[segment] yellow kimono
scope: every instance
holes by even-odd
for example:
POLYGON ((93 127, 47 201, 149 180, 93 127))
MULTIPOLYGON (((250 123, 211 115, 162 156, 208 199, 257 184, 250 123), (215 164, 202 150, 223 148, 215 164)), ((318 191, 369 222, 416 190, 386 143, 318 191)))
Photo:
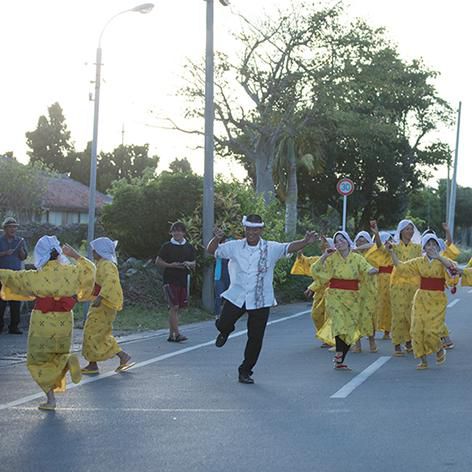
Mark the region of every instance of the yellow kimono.
MULTIPOLYGON (((411 317, 413 300, 415 293, 419 286, 420 277, 414 273, 400 274, 398 270, 394 268, 391 278, 390 290, 391 304, 392 324, 391 328, 392 342, 395 345, 400 345, 410 340, 411 317)), ((401 241, 393 246, 393 250, 401 262, 406 262, 422 255, 422 248, 420 244, 410 243, 406 245, 401 241)))
MULTIPOLYGON (((73 311, 52 311, 44 312, 34 308, 31 314, 28 338, 27 367, 33 378, 46 394, 52 389, 56 391, 65 391, 65 375, 69 369, 75 380, 80 381, 80 368, 77 357, 70 352, 73 324, 73 311), (79 369, 77 373, 72 369, 79 369)), ((6 300, 25 300, 32 301, 39 298, 52 297, 59 303, 59 298, 76 296, 79 301, 86 299, 92 293, 95 281, 95 265, 87 259, 80 257, 76 264, 64 265, 56 261, 50 261, 40 270, 16 271, 0 270, 0 280, 2 284, 1 297, 6 300)))
MULTIPOLYGON (((324 295, 327 285, 325 284, 319 284, 316 280, 307 288, 314 292, 311 315, 316 331, 319 331, 325 322, 325 304, 324 295)), ((311 266, 321 258, 318 256, 309 256, 299 255, 295 261, 290 273, 293 275, 301 275, 312 276, 311 266)))
MULTIPOLYGON (((420 287, 416 290, 413 301, 410 337, 411 338, 415 357, 420 357, 439 352, 442 346, 441 335, 443 329, 447 303, 447 298, 444 290, 438 290, 424 289, 420 287)), ((397 274, 404 276, 419 276, 422 278, 444 279, 449 284, 452 280, 443 264, 436 260, 430 261, 426 256, 422 256, 400 264, 396 268, 397 274)))
MULTIPOLYGON (((447 245, 445 250, 441 254, 442 256, 454 261, 457 260, 457 259, 460 254, 460 249, 452 243, 448 245, 447 245)), ((441 333, 441 338, 449 336, 449 331, 446 323, 445 322, 441 333)))
MULTIPOLYGON (((327 343, 334 344, 337 335, 348 345, 355 343, 361 336, 360 326, 361 312, 361 290, 350 290, 328 287, 325 292, 325 301, 326 321, 321 329, 317 334, 318 338, 327 343)), ((345 259, 337 252, 325 259, 324 264, 320 260, 312 266, 312 274, 315 280, 322 284, 329 284, 331 279, 352 280, 358 280, 362 282, 363 276, 369 272, 372 268, 363 256, 351 252, 345 259)))
MULTIPOLYGON (((377 277, 369 275, 368 273, 363 273, 361 276, 360 292, 361 298, 361 314, 359 322, 359 329, 362 336, 370 336, 374 335, 376 328, 376 313, 378 297, 377 295, 378 287, 377 277)), ((371 256, 371 248, 363 253, 359 253, 370 265, 375 267, 371 256)))
POLYGON ((379 247, 373 246, 369 251, 368 256, 368 260, 371 265, 380 270, 379 274, 377 276, 377 293, 376 316, 376 328, 380 330, 390 332, 392 320, 391 309, 390 284, 391 278, 391 273, 386 272, 388 267, 393 267, 392 258, 384 246, 379 247))
POLYGON ((104 361, 111 358, 122 351, 112 334, 112 324, 116 317, 117 311, 121 311, 123 306, 123 294, 116 265, 111 261, 104 259, 100 259, 97 264, 96 283, 99 287, 99 294, 101 301, 99 307, 91 306, 84 326, 82 354, 87 361, 92 362, 104 361))

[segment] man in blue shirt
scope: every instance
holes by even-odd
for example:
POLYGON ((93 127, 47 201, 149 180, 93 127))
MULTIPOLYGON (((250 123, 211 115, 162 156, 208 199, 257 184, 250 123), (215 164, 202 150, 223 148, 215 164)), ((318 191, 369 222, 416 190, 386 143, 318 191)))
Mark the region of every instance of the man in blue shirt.
MULTIPOLYGON (((4 234, 0 238, 0 269, 22 270, 22 262, 27 258, 27 252, 25 240, 16 235, 18 225, 16 221, 13 217, 7 217, 2 224, 4 234)), ((17 301, 5 301, 0 298, 0 334, 3 330, 4 322, 4 312, 8 303, 10 306, 10 319, 9 334, 22 334, 18 327, 20 320, 20 310, 21 302, 17 301)))

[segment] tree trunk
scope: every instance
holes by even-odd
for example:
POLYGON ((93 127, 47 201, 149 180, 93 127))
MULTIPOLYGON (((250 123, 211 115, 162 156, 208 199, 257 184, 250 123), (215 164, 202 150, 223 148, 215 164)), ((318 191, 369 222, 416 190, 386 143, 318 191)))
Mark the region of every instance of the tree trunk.
POLYGON ((285 233, 290 237, 294 237, 296 232, 298 214, 297 212, 298 194, 297 171, 295 149, 293 139, 290 140, 288 144, 287 167, 287 196, 285 204, 286 205, 285 212, 285 233))
POLYGON ((275 148, 271 141, 267 139, 261 138, 257 146, 255 162, 256 172, 256 194, 262 194, 266 205, 268 205, 274 198, 274 184, 272 167, 275 150, 275 148))

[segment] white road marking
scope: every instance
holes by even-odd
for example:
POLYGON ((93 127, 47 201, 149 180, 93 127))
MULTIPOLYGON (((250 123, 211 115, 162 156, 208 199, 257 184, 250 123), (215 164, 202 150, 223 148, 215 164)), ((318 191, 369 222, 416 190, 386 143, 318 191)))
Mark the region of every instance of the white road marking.
MULTIPOLYGON (((205 347, 212 345, 214 345, 214 338, 213 340, 193 346, 182 349, 159 356, 137 363, 126 372, 130 372, 139 368, 158 362, 180 355, 205 347)), ((118 373, 114 371, 110 371, 94 377, 90 377, 83 379, 79 384, 67 383, 67 389, 71 389, 108 378, 117 375, 126 375, 126 373, 118 373)), ((36 399, 44 398, 44 393, 36 393, 4 404, 0 404, 0 410, 15 407, 29 402, 36 399)), ((291 315, 268 322, 267 326, 299 317, 311 312, 311 310, 305 310, 291 315)), ((243 330, 230 334, 229 339, 241 336, 247 333, 247 330, 243 330)))
POLYGON ((382 356, 365 369, 331 396, 330 398, 346 398, 350 393, 364 382, 375 372, 381 367, 389 360, 391 359, 391 356, 382 356))
POLYGON ((468 290, 469 295, 471 292, 472 294, 472 289, 468 290))
POLYGON ((447 308, 451 308, 457 304, 460 300, 461 299, 457 298, 447 305, 447 308))

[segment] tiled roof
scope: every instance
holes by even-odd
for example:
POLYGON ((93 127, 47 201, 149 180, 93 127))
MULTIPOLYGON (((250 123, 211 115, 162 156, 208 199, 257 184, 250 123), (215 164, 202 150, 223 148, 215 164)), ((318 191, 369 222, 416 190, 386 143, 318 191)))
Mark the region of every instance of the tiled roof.
MULTIPOLYGON (((79 182, 64 176, 57 176, 55 177, 47 177, 47 187, 43 202, 43 208, 47 210, 67 210, 88 211, 88 196, 89 188, 85 185, 79 182)), ((96 207, 98 209, 112 202, 112 198, 98 191, 96 193, 96 207)))

